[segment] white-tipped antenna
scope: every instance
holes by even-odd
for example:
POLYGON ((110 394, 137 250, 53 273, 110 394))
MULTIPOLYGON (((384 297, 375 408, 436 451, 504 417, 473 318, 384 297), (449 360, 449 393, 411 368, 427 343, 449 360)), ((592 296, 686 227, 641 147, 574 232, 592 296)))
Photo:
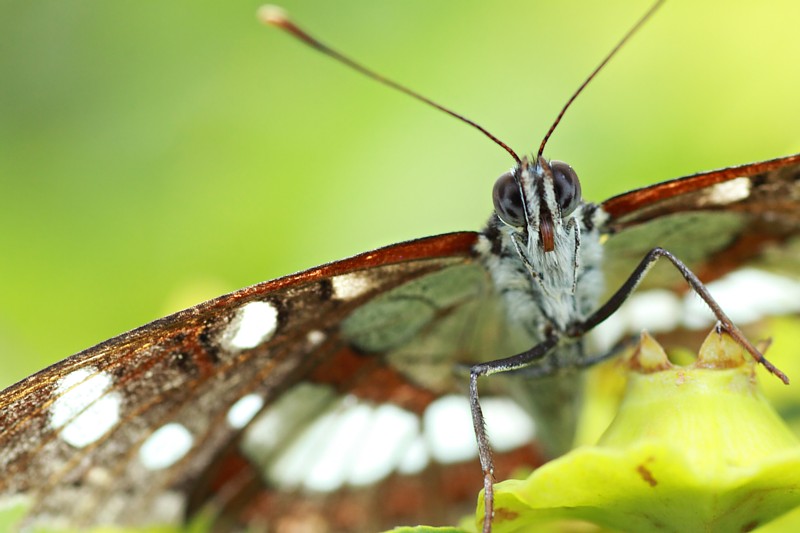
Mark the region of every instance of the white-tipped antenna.
POLYGON ((521 159, 509 146, 477 123, 412 90, 389 79, 364 66, 317 40, 290 20, 286 11, 279 7, 271 5, 263 5, 257 12, 258 19, 266 24, 274 26, 286 31, 313 48, 384 85, 391 87, 447 114, 475 128, 509 153, 518 165, 521 165, 521 159))
POLYGON ((623 37, 601 62, 581 84, 564 105, 544 137, 537 153, 537 161, 542 157, 545 146, 567 110, 582 91, 603 68, 618 51, 629 39, 651 16, 659 7, 663 4, 664 0, 657 0, 643 16, 638 21, 623 37))

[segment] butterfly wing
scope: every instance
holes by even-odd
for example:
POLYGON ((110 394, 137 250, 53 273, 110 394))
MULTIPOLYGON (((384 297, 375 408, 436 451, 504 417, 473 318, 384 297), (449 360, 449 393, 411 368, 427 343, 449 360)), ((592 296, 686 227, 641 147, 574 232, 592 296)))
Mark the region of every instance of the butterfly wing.
MULTIPOLYGON (((362 402, 388 403, 408 414, 420 415, 436 398, 458 389, 452 370, 453 360, 473 361, 480 346, 494 346, 484 357, 495 356, 504 336, 502 328, 481 329, 478 324, 498 324, 498 315, 488 322, 483 315, 497 310, 487 303, 488 276, 473 252, 479 233, 455 233, 395 245, 280 279, 251 286, 159 320, 74 355, 0 392, 0 494, 26 497, 30 523, 53 523, 79 527, 95 524, 140 524, 177 522, 212 500, 220 510, 235 504, 241 495, 268 484, 249 467, 258 460, 267 471, 284 446, 344 395, 362 402), (272 420, 254 445, 260 458, 245 457, 240 450, 253 415, 272 411, 272 420)), ((273 471, 275 485, 286 481, 273 471)), ((278 514, 276 505, 269 506, 272 519, 278 514)))
MULTIPOLYGON (((800 259, 797 236, 800 232, 800 153, 786 157, 697 174, 632 191, 612 198, 602 203, 600 207, 608 216, 603 228, 608 237, 605 247, 607 289, 617 289, 648 251, 656 246, 670 250, 683 261, 704 281, 711 281, 751 261, 770 268, 784 268, 797 275, 800 259)), ((683 286, 680 279, 669 265, 657 265, 645 278, 643 286, 683 286)))

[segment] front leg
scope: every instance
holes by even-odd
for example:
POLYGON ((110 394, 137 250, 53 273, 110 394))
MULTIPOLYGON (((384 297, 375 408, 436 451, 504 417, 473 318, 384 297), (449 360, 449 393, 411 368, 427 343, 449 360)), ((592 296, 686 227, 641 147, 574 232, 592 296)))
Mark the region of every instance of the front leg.
POLYGON ((682 275, 694 292, 700 296, 713 313, 724 329, 767 370, 788 385, 788 377, 765 358, 761 352, 749 342, 742 332, 731 320, 713 298, 705 285, 686 265, 670 252, 662 248, 651 249, 619 289, 611 296, 607 302, 584 321, 574 324, 567 333, 570 337, 581 337, 610 316, 622 305, 641 282, 646 274, 654 265, 659 258, 664 257, 670 261, 682 275))
POLYGON ((485 514, 483 524, 483 533, 490 533, 493 514, 493 495, 494 469, 490 444, 486 433, 485 420, 480 406, 478 390, 478 377, 520 369, 528 366, 540 360, 551 352, 558 344, 560 337, 552 332, 545 340, 527 351, 511 357, 474 365, 470 367, 469 399, 474 429, 478 447, 479 457, 484 478, 484 504, 485 514))

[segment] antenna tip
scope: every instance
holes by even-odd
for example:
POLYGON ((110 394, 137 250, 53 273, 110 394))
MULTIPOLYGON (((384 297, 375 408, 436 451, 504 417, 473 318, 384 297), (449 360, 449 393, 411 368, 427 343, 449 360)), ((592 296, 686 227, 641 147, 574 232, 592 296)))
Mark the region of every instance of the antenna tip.
POLYGON ((281 7, 274 5, 267 4, 260 7, 257 11, 257 17, 262 23, 279 27, 285 27, 289 22, 288 13, 281 7))

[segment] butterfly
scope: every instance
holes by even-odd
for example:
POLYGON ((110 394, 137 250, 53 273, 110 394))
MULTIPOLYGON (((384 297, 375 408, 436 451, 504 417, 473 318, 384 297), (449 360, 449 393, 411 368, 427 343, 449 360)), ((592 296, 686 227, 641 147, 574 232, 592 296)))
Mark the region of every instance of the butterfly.
MULTIPOLYGON (((422 415, 444 395, 462 390, 468 377, 453 371, 453 363, 512 356, 548 342, 554 329, 569 329, 571 315, 589 319, 600 305, 602 269, 611 288, 621 287, 658 242, 705 281, 791 243, 798 231, 799 155, 699 174, 622 194, 598 205, 583 202, 576 173, 564 163, 524 157, 495 183, 495 213, 482 231, 447 234, 394 245, 238 291, 156 321, 77 354, 0 392, 0 469, 0 494, 28 499, 29 523, 134 524, 179 521, 210 506, 222 516, 257 524, 300 526, 325 521, 332 530, 375 529, 385 524, 363 511, 365 501, 377 502, 390 518, 440 500, 443 486, 453 492, 464 491, 463 474, 453 465, 438 465, 412 477, 408 451, 418 442, 415 435, 394 437, 407 450, 394 458, 394 471, 368 489, 320 495, 286 491, 294 487, 274 468, 286 445, 321 415, 342 407, 334 399, 344 396, 352 403, 393 406, 402 417, 422 415), (549 253, 563 256, 549 264, 549 253), (569 300, 567 311, 555 301, 569 300)), ((510 393, 532 410, 566 413, 552 421, 553 441, 568 428, 578 382, 551 381, 548 392, 542 379, 513 379, 510 393)), ((577 336, 560 354, 572 366, 588 359, 577 336)), ((535 454, 520 448, 517 460, 537 461, 535 454)))

